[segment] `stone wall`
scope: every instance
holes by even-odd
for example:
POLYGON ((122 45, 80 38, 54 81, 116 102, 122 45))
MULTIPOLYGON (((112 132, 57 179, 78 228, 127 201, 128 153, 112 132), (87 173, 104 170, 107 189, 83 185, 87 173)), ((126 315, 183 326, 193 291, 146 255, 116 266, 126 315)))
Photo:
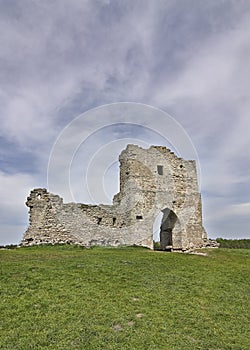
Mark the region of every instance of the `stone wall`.
POLYGON ((160 146, 151 146, 148 150, 135 145, 129 145, 122 152, 119 158, 120 164, 120 192, 114 196, 113 205, 90 205, 78 203, 63 203, 63 199, 56 195, 50 193, 45 189, 39 188, 32 190, 26 204, 30 209, 30 223, 22 241, 22 245, 28 245, 52 243, 74 243, 89 247, 93 245, 138 245, 153 248, 153 223, 160 212, 164 213, 164 218, 161 227, 161 249, 180 250, 186 250, 197 247, 201 247, 207 244, 207 236, 202 224, 202 214, 201 197, 198 187, 195 160, 188 161, 178 157, 167 148, 160 146))

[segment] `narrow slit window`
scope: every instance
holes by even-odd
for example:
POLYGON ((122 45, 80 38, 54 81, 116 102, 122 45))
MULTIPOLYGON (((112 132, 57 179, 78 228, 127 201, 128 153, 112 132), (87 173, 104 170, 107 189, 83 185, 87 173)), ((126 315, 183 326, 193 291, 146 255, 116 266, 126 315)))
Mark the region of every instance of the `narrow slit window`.
POLYGON ((136 219, 138 220, 142 220, 143 219, 142 215, 136 215, 136 219))
POLYGON ((116 223, 116 217, 113 217, 113 225, 117 224, 116 223))
POLYGON ((98 217, 97 220, 97 224, 99 225, 101 223, 102 219, 103 218, 98 217))
POLYGON ((163 166, 161 165, 157 165, 157 171, 159 175, 163 175, 163 166))

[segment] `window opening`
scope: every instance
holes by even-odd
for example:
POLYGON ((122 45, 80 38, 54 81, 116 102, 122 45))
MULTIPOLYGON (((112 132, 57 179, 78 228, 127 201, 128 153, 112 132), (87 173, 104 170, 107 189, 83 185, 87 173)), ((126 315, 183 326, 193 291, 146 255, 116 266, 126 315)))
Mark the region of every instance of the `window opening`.
POLYGON ((97 220, 97 224, 99 225, 101 223, 102 219, 103 218, 98 217, 97 220))
POLYGON ((157 171, 159 175, 163 175, 163 166, 161 165, 157 165, 157 171))

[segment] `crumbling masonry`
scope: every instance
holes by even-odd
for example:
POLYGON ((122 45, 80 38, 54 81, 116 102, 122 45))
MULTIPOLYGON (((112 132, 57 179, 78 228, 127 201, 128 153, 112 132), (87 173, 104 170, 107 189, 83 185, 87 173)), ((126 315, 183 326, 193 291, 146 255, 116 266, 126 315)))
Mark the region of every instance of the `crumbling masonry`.
POLYGON ((148 150, 135 145, 129 145, 122 152, 119 158, 120 164, 120 192, 113 197, 113 205, 91 205, 76 203, 63 203, 63 199, 42 188, 32 190, 26 204, 30 209, 30 224, 22 240, 22 245, 69 243, 82 245, 87 247, 95 245, 108 245, 112 246, 127 245, 136 245, 148 247, 153 249, 153 225, 158 214, 162 215, 160 230, 160 245, 162 250, 179 250, 183 251, 208 245, 207 235, 202 225, 202 214, 201 197, 198 187, 195 161, 179 158, 167 148, 160 146, 151 146, 148 150))

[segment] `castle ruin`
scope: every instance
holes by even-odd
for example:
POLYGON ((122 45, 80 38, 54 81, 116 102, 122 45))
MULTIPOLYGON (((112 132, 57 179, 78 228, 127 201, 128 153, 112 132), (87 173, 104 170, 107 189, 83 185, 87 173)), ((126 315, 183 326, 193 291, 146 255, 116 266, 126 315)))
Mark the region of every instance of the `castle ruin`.
POLYGON ((22 241, 22 245, 28 245, 66 243, 77 244, 88 247, 95 245, 107 245, 111 246, 128 245, 135 245, 147 247, 153 250, 153 226, 156 218, 161 214, 160 237, 160 246, 162 250, 184 251, 208 245, 207 236, 202 224, 202 213, 201 196, 198 186, 195 160, 185 160, 178 157, 166 147, 155 146, 145 149, 135 145, 129 144, 126 149, 122 151, 119 158, 120 164, 120 192, 113 197, 113 205, 90 205, 78 203, 63 203, 63 199, 57 195, 50 193, 45 188, 39 188, 32 190, 25 204, 29 207, 30 223, 22 241))

